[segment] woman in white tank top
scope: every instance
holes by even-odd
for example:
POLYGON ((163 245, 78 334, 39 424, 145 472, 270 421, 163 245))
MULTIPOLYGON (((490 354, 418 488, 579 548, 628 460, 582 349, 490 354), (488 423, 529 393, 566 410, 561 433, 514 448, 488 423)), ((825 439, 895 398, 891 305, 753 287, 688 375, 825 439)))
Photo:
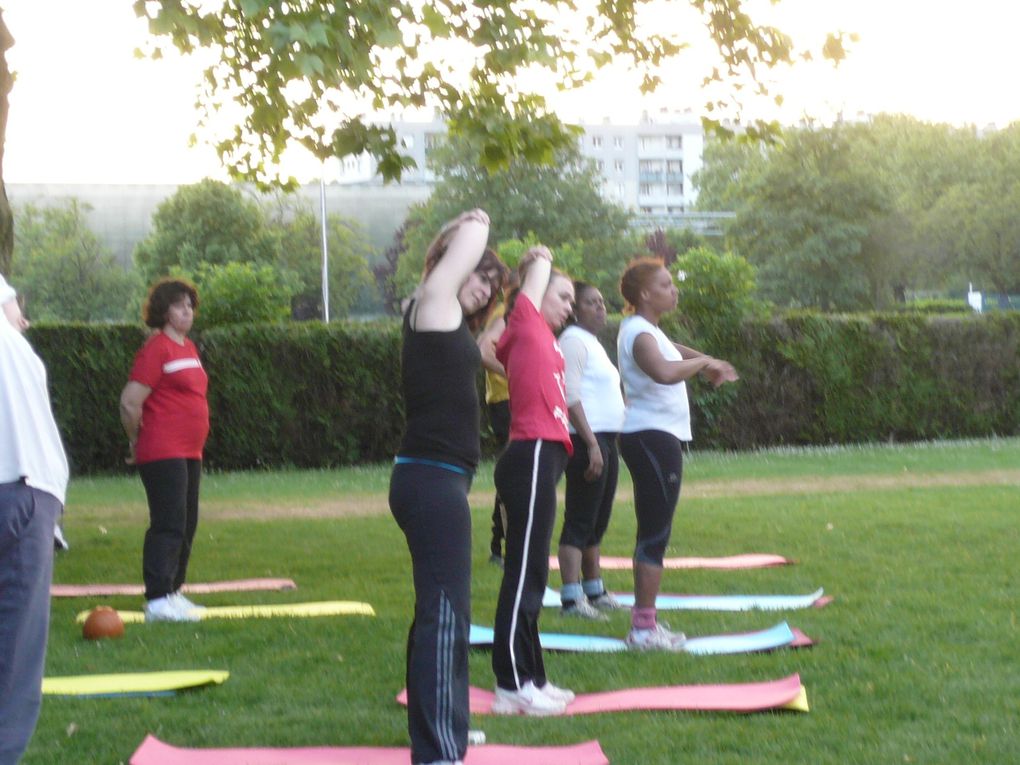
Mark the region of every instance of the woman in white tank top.
POLYGON ((682 473, 682 442, 691 440, 690 417, 685 381, 699 374, 716 386, 739 379, 732 365, 671 341, 659 327, 660 317, 676 309, 678 292, 671 275, 660 259, 644 258, 631 262, 621 278, 621 292, 634 313, 621 323, 618 339, 618 360, 627 403, 620 441, 620 452, 632 475, 638 529, 634 560, 635 604, 627 643, 634 649, 680 650, 685 642, 684 634, 672 631, 657 622, 655 604, 661 581, 663 557, 670 538, 673 517, 679 496, 682 473))

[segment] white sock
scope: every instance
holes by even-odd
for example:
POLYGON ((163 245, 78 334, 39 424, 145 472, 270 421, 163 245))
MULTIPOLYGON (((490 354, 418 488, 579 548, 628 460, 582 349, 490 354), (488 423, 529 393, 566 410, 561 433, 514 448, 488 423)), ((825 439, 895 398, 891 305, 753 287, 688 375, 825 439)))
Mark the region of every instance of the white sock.
POLYGON ((585 595, 590 598, 595 598, 603 594, 605 591, 604 583, 601 577, 589 580, 585 580, 582 584, 585 595))
POLYGON ((571 602, 576 603, 584 599, 584 591, 580 583, 571 583, 562 585, 561 594, 561 602, 571 602))

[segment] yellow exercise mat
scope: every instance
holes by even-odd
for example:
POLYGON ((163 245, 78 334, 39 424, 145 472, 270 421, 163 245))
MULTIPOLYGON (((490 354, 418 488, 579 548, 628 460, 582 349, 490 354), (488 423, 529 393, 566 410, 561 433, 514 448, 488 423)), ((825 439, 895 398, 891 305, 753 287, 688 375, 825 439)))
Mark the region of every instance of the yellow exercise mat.
MULTIPOLYGON (((324 601, 322 602, 214 607, 207 607, 196 612, 201 620, 216 619, 241 619, 291 617, 315 617, 349 615, 375 616, 375 612, 370 604, 352 601, 324 601)), ((128 611, 118 611, 125 624, 139 624, 145 621, 144 612, 128 611)), ((90 611, 82 611, 76 617, 77 623, 84 623, 90 611)))
POLYGON ((88 696, 143 695, 165 693, 223 683, 229 676, 229 672, 221 670, 184 670, 180 671, 168 671, 72 676, 44 678, 42 685, 42 693, 47 695, 88 696))

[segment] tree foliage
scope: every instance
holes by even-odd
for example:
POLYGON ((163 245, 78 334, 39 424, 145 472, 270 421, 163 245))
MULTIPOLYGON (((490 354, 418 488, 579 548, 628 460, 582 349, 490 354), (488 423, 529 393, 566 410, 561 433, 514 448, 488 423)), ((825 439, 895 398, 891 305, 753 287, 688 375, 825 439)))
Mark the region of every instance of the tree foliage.
MULTIPOLYGON (((597 272, 608 269, 620 273, 613 260, 625 235, 629 216, 621 207, 603 199, 599 193, 600 177, 591 161, 583 157, 574 143, 558 151, 554 164, 536 164, 523 159, 515 159, 504 169, 490 173, 473 162, 474 152, 468 139, 452 136, 433 150, 429 163, 438 178, 432 194, 426 202, 411 210, 405 235, 406 250, 399 259, 396 277, 397 292, 405 296, 419 279, 427 247, 440 227, 465 209, 482 207, 491 217, 490 246, 499 243, 502 256, 505 242, 517 241, 540 242, 561 251, 568 244, 577 255, 577 263, 566 267, 572 276, 598 281, 597 272)), ((565 251, 557 255, 557 266, 562 264, 565 251)))
MULTIPOLYGON (((327 239, 330 317, 348 316, 356 307, 367 307, 375 302, 374 278, 368 264, 374 252, 360 224, 330 213, 327 217, 327 239)), ((298 318, 322 317, 322 232, 320 218, 307 209, 300 209, 287 220, 277 224, 281 239, 278 261, 280 268, 297 276, 300 287, 294 297, 294 315, 298 318)))
MULTIPOLYGON (((152 233, 136 247, 135 260, 148 281, 175 271, 198 275, 208 267, 242 263, 265 268, 276 273, 276 282, 287 287, 295 318, 321 317, 321 222, 305 202, 281 191, 270 197, 250 198, 237 187, 206 179, 197 184, 182 187, 155 211, 152 233)), ((331 317, 347 316, 355 306, 373 305, 375 298, 369 264, 373 251, 361 226, 338 215, 327 216, 331 317)), ((253 271, 229 270, 219 272, 234 279, 269 273, 257 267, 253 271)))
POLYGON ((195 283, 200 295, 200 308, 196 315, 196 328, 201 329, 232 324, 248 324, 280 321, 289 317, 291 313, 291 298, 298 288, 294 276, 281 278, 280 272, 271 265, 235 262, 224 264, 203 264, 194 273, 188 274, 195 283))
POLYGON ((124 268, 102 244, 84 219, 89 207, 72 198, 65 207, 40 207, 26 205, 16 210, 15 258, 11 278, 24 299, 27 312, 34 321, 95 321, 124 319, 142 291, 137 273, 124 268))
POLYGON ((762 289, 779 303, 842 308, 888 308, 893 301, 903 303, 909 290, 965 289, 969 282, 979 289, 1008 293, 1020 290, 1020 237, 1014 213, 1020 203, 1020 125, 981 134, 973 129, 926 123, 902 115, 882 115, 865 124, 789 130, 783 143, 773 144, 708 141, 704 169, 697 177, 700 209, 734 210, 739 214, 729 233, 733 248, 759 266, 762 289))
MULTIPOLYGON (((541 90, 527 83, 555 82, 561 90, 581 86, 608 62, 629 64, 643 73, 642 91, 653 91, 660 83, 659 67, 688 46, 674 28, 639 24, 648 0, 623 0, 582 6, 561 0, 466 2, 419 3, 406 0, 339 4, 326 0, 237 0, 213 3, 196 0, 136 0, 134 7, 157 39, 187 54, 209 48, 217 60, 205 70, 199 101, 202 124, 211 129, 227 102, 240 111, 238 123, 214 140, 222 162, 234 176, 263 184, 281 180, 276 169, 287 148, 301 145, 319 159, 367 152, 377 157, 383 178, 396 179, 413 162, 400 151, 392 125, 371 125, 362 115, 370 111, 387 113, 430 107, 448 119, 452 133, 473 137, 477 163, 490 170, 504 167, 515 157, 544 163, 573 141, 573 133, 550 112, 541 90)), ((689 0, 689 4, 702 18, 719 52, 718 62, 703 73, 705 85, 749 80, 758 94, 768 95, 758 76, 765 70, 795 60, 794 44, 781 30, 755 23, 747 10, 748 0, 689 0)), ((739 104, 735 89, 720 93, 705 106, 719 113, 739 104)), ((830 35, 821 52, 837 61, 844 55, 841 35, 830 35)))
POLYGON ((872 306, 875 287, 871 267, 872 252, 866 247, 870 222, 887 209, 886 197, 874 178, 874 170, 855 161, 844 129, 839 127, 789 133, 782 145, 775 148, 762 172, 748 180, 743 201, 728 232, 740 253, 758 267, 765 296, 782 305, 818 306, 824 309, 849 310, 872 306))
POLYGON ((238 188, 214 180, 206 179, 198 183, 180 187, 175 194, 160 204, 153 216, 151 233, 136 246, 134 258, 144 279, 150 281, 169 273, 175 268, 193 272, 204 264, 223 264, 243 261, 267 264, 273 262, 277 253, 278 239, 266 225, 263 213, 256 202, 246 198, 238 188))

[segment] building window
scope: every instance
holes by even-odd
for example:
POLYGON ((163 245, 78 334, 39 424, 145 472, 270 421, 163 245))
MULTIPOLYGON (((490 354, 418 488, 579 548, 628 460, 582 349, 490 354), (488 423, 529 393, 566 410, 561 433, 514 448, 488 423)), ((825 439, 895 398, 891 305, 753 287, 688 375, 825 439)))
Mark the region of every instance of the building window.
POLYGON ((615 149, 623 149, 624 145, 624 141, 622 136, 614 136, 613 140, 615 149))
POLYGON ((600 173, 604 173, 605 169, 605 163, 604 161, 600 159, 601 160, 596 160, 596 166, 598 170, 600 173))
POLYGON ((643 214, 652 214, 654 208, 650 207, 642 206, 639 211, 643 214))
POLYGON ((591 144, 593 148, 602 148, 602 136, 592 136, 591 140, 591 144))
POLYGON ((618 173, 622 173, 625 168, 625 164, 623 160, 614 160, 614 170, 618 173))
POLYGON ((640 150, 658 150, 662 148, 664 143, 664 136, 642 136, 639 140, 640 150))
POLYGON ((436 147, 442 140, 442 133, 426 133, 424 137, 424 145, 427 151, 436 147))
POLYGON ((666 165, 666 169, 668 173, 673 174, 678 174, 678 175, 683 173, 683 164, 681 160, 668 160, 666 165))
POLYGON ((641 160, 639 163, 639 172, 643 174, 650 173, 661 173, 663 170, 663 162, 660 160, 641 160))
POLYGON ((682 136, 675 135, 673 136, 666 136, 665 140, 667 149, 682 149, 682 136))
POLYGON ((413 149, 414 145, 414 135, 404 135, 401 139, 401 143, 404 149, 413 149))
POLYGON ((672 197, 682 197, 684 192, 683 191, 683 186, 680 184, 666 184, 666 195, 672 197))

